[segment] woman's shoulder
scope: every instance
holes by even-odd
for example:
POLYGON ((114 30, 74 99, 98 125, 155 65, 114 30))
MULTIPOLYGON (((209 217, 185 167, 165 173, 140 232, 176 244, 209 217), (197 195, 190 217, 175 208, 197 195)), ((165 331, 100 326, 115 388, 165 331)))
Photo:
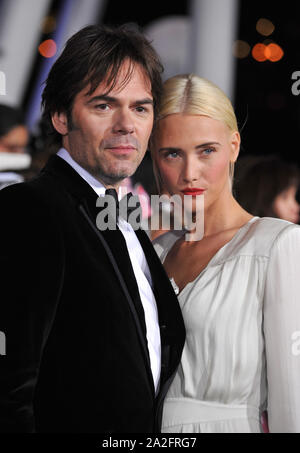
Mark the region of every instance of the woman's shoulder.
POLYGON ((255 257, 262 257, 269 258, 274 245, 278 243, 278 240, 281 236, 286 234, 291 235, 291 231, 296 231, 299 238, 300 232, 300 226, 280 219, 268 217, 256 217, 251 218, 236 234, 230 242, 226 244, 226 247, 222 248, 222 252, 218 256, 221 261, 225 261, 230 260, 234 257, 242 256, 255 257))
POLYGON ((263 234, 268 235, 271 241, 274 241, 279 236, 284 233, 288 233, 293 230, 300 231, 300 225, 284 220, 276 218, 268 217, 258 217, 256 221, 253 224, 253 230, 258 234, 263 234))
POLYGON ((281 238, 294 236, 300 238, 300 226, 296 224, 280 219, 268 217, 256 217, 250 222, 249 227, 245 232, 244 238, 245 240, 245 248, 252 251, 255 254, 259 255, 270 256, 271 250, 281 239, 281 238))
POLYGON ((168 252, 172 247, 177 240, 185 233, 185 231, 179 230, 171 230, 167 232, 162 234, 155 239, 154 239, 152 243, 155 250, 162 262, 164 260, 168 252))
POLYGON ((300 227, 300 225, 282 219, 271 217, 255 217, 257 226, 259 226, 262 228, 266 228, 270 229, 277 231, 281 231, 287 227, 290 226, 300 227))
POLYGON ((273 228, 272 246, 271 250, 277 249, 281 253, 285 254, 285 252, 289 253, 287 254, 296 253, 298 257, 300 250, 300 225, 290 222, 279 219, 261 218, 267 221, 273 220, 272 226, 273 228))

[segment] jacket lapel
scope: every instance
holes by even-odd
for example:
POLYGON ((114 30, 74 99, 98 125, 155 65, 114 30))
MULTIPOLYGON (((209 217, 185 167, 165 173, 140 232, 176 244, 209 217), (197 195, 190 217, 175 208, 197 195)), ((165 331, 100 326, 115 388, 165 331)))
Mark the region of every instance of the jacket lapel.
POLYGON ((152 277, 153 289, 158 308, 162 350, 161 355, 162 368, 161 383, 163 385, 175 371, 180 360, 185 337, 185 333, 181 310, 179 306, 178 301, 168 277, 159 259, 147 234, 142 229, 138 229, 136 234, 143 248, 152 277))
POLYGON ((155 294, 159 316, 161 339, 161 371, 160 388, 156 400, 155 428, 155 432, 160 432, 162 419, 163 401, 174 378, 180 361, 185 339, 185 329, 181 311, 178 301, 168 277, 157 255, 147 234, 141 229, 135 231, 144 251, 152 277, 154 294, 155 294))
POLYGON ((58 156, 52 156, 41 173, 49 173, 53 175, 58 183, 62 186, 63 190, 67 190, 72 196, 81 215, 89 225, 91 229, 102 245, 113 267, 132 314, 136 327, 146 364, 146 368, 153 394, 155 393, 147 342, 146 335, 146 329, 143 309, 140 301, 138 301, 139 295, 138 288, 134 276, 131 263, 126 246, 125 240, 119 230, 113 231, 100 231, 96 225, 96 218, 102 208, 97 207, 96 203, 98 196, 85 180, 67 163, 58 156), (123 248, 123 254, 115 250, 116 242, 114 233, 118 233, 118 238, 121 236, 125 244, 123 248), (128 259, 126 260, 126 253, 128 259))

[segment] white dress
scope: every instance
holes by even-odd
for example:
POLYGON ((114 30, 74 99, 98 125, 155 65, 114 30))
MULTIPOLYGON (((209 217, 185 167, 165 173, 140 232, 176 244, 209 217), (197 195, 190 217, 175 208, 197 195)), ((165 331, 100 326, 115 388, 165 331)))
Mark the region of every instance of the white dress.
MULTIPOLYGON (((219 250, 200 274, 183 288, 178 297, 185 323, 187 334, 181 362, 164 404, 162 433, 231 433, 262 432, 261 413, 268 410, 270 432, 300 432, 300 226, 279 219, 254 217, 239 230, 232 239, 219 250)), ((158 237, 153 244, 162 262, 173 245, 184 232, 172 231, 158 237)))

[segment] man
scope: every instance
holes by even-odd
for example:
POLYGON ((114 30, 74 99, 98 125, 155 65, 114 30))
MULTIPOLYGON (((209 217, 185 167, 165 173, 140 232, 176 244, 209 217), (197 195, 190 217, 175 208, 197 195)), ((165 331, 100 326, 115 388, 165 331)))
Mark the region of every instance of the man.
POLYGON ((61 147, 57 155, 51 157, 41 174, 32 181, 3 189, 0 194, 1 218, 1 275, 6 297, 1 298, 0 315, 0 330, 6 336, 6 354, 0 357, 0 431, 5 432, 151 432, 159 430, 163 400, 179 363, 184 341, 184 328, 179 306, 169 281, 147 236, 142 230, 135 230, 120 216, 114 231, 95 227, 99 209, 96 205, 98 197, 119 188, 121 181, 134 173, 145 153, 161 88, 160 65, 154 50, 140 33, 125 26, 115 29, 89 25, 71 38, 49 74, 43 94, 44 117, 49 124, 54 143, 61 147))

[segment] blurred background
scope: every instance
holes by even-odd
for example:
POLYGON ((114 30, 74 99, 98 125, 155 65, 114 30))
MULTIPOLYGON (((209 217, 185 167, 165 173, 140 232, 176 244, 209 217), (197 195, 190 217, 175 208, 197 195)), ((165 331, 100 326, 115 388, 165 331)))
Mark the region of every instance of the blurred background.
MULTIPOLYGON (((0 171, 5 173, 13 171, 26 179, 33 176, 44 164, 48 157, 44 144, 45 140, 43 126, 40 122, 40 102, 43 83, 50 68, 62 50, 65 42, 75 32, 87 24, 100 23, 115 25, 127 22, 136 23, 147 35, 160 55, 165 69, 163 77, 167 78, 178 73, 194 72, 213 81, 223 89, 234 104, 242 136, 241 164, 237 167, 236 179, 238 184, 245 166, 256 157, 273 155, 299 170, 300 161, 298 136, 300 117, 300 2, 292 0, 283 3, 265 0, 165 0, 158 2, 127 2, 115 0, 0 0, 0 103, 22 110, 24 124, 29 134, 23 145, 31 159, 31 163, 23 161, 0 165, 0 171)), ((149 194, 155 190, 149 153, 147 153, 144 164, 133 178, 133 183, 140 182, 149 194)), ((0 152, 2 138, 0 124, 0 152)), ((299 201, 299 191, 295 197, 299 201)))

